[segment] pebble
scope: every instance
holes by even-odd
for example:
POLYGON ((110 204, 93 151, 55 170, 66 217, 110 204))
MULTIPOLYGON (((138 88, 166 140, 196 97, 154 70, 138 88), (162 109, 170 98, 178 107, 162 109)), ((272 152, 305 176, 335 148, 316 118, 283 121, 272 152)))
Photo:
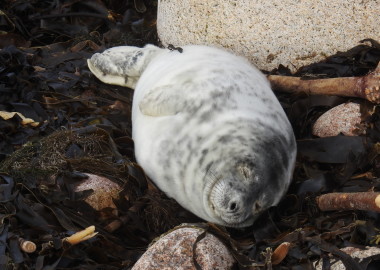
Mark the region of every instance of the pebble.
POLYGON ((323 114, 317 119, 312 128, 312 134, 319 137, 325 137, 336 136, 341 133, 346 136, 357 136, 365 133, 365 129, 361 119, 360 104, 351 102, 347 103, 341 104, 329 110, 323 114))
POLYGON ((76 185, 74 189, 75 193, 76 192, 93 189, 91 190, 95 191, 87 197, 86 197, 85 201, 96 210, 100 211, 100 210, 108 207, 116 209, 117 208, 113 202, 113 198, 114 199, 118 198, 119 193, 122 188, 117 184, 109 179, 104 177, 92 174, 87 174, 88 178, 83 180, 76 185))
MULTIPOLYGON (((374 256, 378 257, 380 254, 380 249, 377 247, 366 247, 365 249, 361 249, 353 247, 346 247, 341 249, 341 251, 345 252, 345 253, 350 255, 353 258, 358 259, 359 264, 363 259, 368 258, 374 256)), ((331 259, 331 270, 343 270, 347 269, 344 265, 341 260, 331 259)), ((324 269, 322 263, 322 261, 319 261, 315 263, 314 264, 316 270, 320 270, 324 269)))
POLYGON ((194 244, 199 236, 205 231, 201 228, 187 227, 182 227, 163 236, 152 245, 148 249, 136 263, 131 270, 167 270, 171 269, 182 270, 195 270, 197 269, 194 263, 193 253, 195 255, 195 260, 203 270, 224 270, 231 269, 235 261, 232 255, 223 243, 216 237, 210 233, 206 233, 205 237, 196 243, 196 250, 193 252, 194 244))

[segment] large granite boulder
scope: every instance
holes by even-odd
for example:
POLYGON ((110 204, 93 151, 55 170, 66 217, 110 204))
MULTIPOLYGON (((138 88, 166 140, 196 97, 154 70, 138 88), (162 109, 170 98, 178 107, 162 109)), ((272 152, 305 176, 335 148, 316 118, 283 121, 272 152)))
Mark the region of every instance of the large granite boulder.
POLYGON ((157 27, 159 36, 164 46, 170 44, 177 46, 188 44, 198 44, 222 46, 244 56, 261 69, 270 70, 282 64, 294 70, 301 66, 321 60, 327 55, 331 55, 339 51, 344 51, 357 45, 362 39, 371 38, 380 41, 380 1, 376 0, 349 1, 343 0, 272 0, 268 1, 242 0, 159 0, 158 7, 157 27))

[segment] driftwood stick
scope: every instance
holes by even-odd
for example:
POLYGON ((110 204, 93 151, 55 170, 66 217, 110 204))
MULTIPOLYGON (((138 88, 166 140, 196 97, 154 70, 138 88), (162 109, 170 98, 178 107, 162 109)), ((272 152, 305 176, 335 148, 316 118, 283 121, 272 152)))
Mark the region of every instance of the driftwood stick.
POLYGON ((275 90, 294 93, 305 93, 313 95, 333 95, 364 98, 374 103, 380 103, 380 63, 374 71, 364 76, 356 77, 347 77, 335 78, 307 80, 297 77, 273 75, 269 75, 268 78, 271 83, 273 89, 275 90))
POLYGON ((131 218, 127 215, 123 216, 120 216, 119 219, 113 221, 108 224, 104 227, 105 230, 111 233, 118 229, 123 225, 128 223, 129 222, 131 218))
POLYGON ((20 247, 22 251, 27 253, 31 253, 35 252, 37 247, 35 243, 31 241, 23 239, 24 238, 20 238, 18 239, 20 247))
POLYGON ((316 201, 320 210, 324 211, 341 210, 356 210, 373 211, 380 212, 380 192, 358 192, 354 193, 330 193, 322 195, 316 198, 316 201))
POLYGON ((93 237, 99 233, 95 232, 95 226, 89 226, 83 230, 75 233, 75 234, 72 235, 63 239, 63 241, 68 243, 72 245, 75 245, 79 243, 89 239, 93 237))

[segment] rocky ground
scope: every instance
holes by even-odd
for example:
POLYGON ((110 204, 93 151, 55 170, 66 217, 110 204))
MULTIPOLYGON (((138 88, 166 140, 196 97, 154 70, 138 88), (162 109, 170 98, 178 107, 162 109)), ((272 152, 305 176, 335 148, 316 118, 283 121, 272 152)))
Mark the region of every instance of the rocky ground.
MULTIPOLYGON (((94 53, 116 45, 142 46, 148 43, 159 44, 155 28, 157 1, 104 1, 5 0, 0 5, 0 226, 0 269, 128 269, 133 266, 153 239, 182 223, 203 222, 158 191, 134 160, 130 115, 133 90, 101 83, 87 69, 86 60, 94 53), (91 225, 95 226, 98 235, 77 245, 72 245, 63 239, 91 225), (113 200, 107 207, 96 205, 89 198, 99 190, 113 189, 113 200), (79 185, 94 176, 101 177, 107 186, 77 189, 79 185), (36 243, 36 251, 28 253, 19 244, 26 240, 36 243)), ((346 247, 378 246, 379 213, 372 211, 351 210, 343 211, 321 211, 315 198, 323 193, 379 191, 380 163, 380 115, 377 107, 367 101, 333 96, 311 96, 278 92, 278 96, 292 123, 297 139, 299 152, 292 186, 280 204, 266 212, 254 226, 246 229, 227 229, 205 224, 199 225, 221 238, 237 260, 234 269, 251 269, 250 265, 259 263, 269 269, 312 269, 314 261, 320 260, 328 270, 329 256, 342 260, 348 269, 378 269, 379 263, 375 255, 359 264, 339 249, 346 247), (337 136, 318 138, 312 134, 312 126, 319 116, 331 108, 349 101, 360 103, 361 121, 365 122, 365 134, 360 136, 337 136), (290 242, 290 248, 286 258, 277 265, 268 264, 271 251, 283 242, 290 242)), ((326 61, 301 68, 295 75, 282 65, 266 73, 301 76, 306 78, 361 76, 374 70, 380 59, 380 44, 370 39, 347 52, 329 57, 326 61)))

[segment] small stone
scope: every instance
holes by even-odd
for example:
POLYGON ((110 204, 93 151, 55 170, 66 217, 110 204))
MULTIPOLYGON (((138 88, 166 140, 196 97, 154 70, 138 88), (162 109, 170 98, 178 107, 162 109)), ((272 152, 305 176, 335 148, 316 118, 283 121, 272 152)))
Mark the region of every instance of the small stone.
POLYGON ((85 174, 89 177, 76 184, 74 191, 76 192, 93 189, 91 190, 95 191, 84 200, 96 210, 100 211, 100 210, 108 207, 116 209, 116 207, 112 200, 117 198, 121 189, 123 189, 119 185, 107 178, 100 176, 92 174, 85 174))
POLYGON ((312 134, 319 137, 323 137, 336 136, 342 133, 343 135, 348 136, 357 136, 365 133, 365 125, 363 124, 361 119, 360 104, 351 102, 347 103, 341 104, 329 110, 319 117, 312 127, 312 134))
POLYGON ((167 270, 171 269, 182 270, 195 270, 197 269, 194 264, 194 260, 198 263, 201 269, 208 270, 216 269, 223 270, 231 269, 235 261, 228 249, 226 247, 220 240, 210 233, 206 233, 205 237, 196 243, 196 249, 194 254, 193 250, 194 244, 200 234, 204 233, 204 230, 200 228, 187 227, 183 227, 173 231, 162 237, 150 247, 148 249, 136 263, 131 270, 167 270), (192 257, 195 253, 195 259, 192 257))
MULTIPOLYGON (((380 248, 376 247, 366 247, 365 249, 361 249, 353 247, 346 247, 341 249, 341 251, 345 252, 345 253, 350 255, 353 258, 359 259, 359 264, 363 259, 378 255, 380 255, 380 248)), ((345 270, 346 268, 344 265, 341 260, 336 261, 335 259, 331 259, 331 262, 335 262, 331 265, 331 270, 345 270)), ((319 261, 314 263, 315 267, 316 270, 322 270, 323 268, 322 261, 319 261)))

